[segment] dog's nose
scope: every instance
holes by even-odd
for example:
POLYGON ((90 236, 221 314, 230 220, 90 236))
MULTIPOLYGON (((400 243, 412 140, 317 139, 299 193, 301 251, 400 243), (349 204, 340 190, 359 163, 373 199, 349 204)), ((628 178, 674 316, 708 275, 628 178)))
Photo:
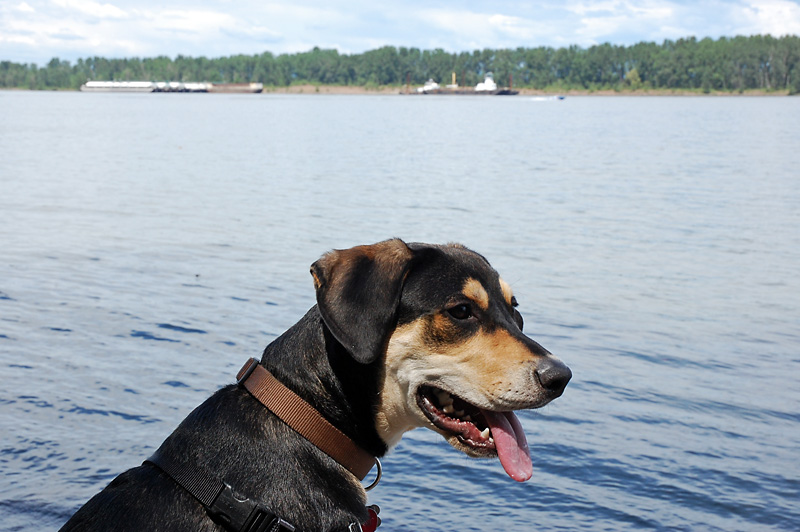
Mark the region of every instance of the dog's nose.
POLYGON ((558 360, 548 358, 539 363, 536 373, 538 379, 543 388, 556 397, 561 395, 572 376, 571 370, 564 364, 558 360))

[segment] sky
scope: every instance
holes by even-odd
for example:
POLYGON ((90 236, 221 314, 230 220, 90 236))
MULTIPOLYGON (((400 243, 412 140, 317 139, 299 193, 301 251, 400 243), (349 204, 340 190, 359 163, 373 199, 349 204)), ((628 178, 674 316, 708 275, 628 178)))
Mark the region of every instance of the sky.
POLYGON ((606 42, 623 45, 693 36, 697 38, 761 34, 800 35, 800 0, 561 0, 527 0, 462 1, 409 0, 403 1, 365 0, 0 0, 0 60, 44 65, 54 57, 70 61, 93 56, 109 57, 202 56, 210 58, 240 54, 253 55, 269 51, 275 54, 305 52, 316 46, 348 54, 359 53, 386 45, 446 50, 456 52, 490 48, 589 46, 606 42))

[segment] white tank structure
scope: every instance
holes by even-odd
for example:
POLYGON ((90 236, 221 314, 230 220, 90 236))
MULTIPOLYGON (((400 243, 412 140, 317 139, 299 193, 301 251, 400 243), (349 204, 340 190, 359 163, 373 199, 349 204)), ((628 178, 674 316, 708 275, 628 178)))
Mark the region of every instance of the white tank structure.
POLYGON ((152 82, 138 81, 88 81, 79 88, 84 92, 134 92, 147 93, 156 91, 156 84, 152 82))

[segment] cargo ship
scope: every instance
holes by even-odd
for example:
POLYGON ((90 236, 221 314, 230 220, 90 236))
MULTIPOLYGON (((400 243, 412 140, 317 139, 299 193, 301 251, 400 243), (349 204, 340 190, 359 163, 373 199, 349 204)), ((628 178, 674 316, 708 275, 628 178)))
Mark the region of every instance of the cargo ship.
POLYGON ((489 71, 485 76, 484 81, 479 83, 474 87, 460 87, 456 82, 456 77, 454 72, 452 75, 452 83, 443 87, 430 78, 422 87, 418 87, 414 92, 407 91, 406 94, 431 95, 517 95, 518 91, 513 90, 510 83, 508 88, 499 88, 493 78, 493 74, 489 71))

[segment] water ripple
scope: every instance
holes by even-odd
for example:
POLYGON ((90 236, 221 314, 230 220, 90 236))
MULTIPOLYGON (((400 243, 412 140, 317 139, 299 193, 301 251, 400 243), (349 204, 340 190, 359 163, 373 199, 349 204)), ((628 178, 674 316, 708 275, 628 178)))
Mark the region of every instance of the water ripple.
POLYGON ((484 254, 514 288, 531 336, 569 364, 575 376, 563 396, 538 412, 519 415, 530 441, 536 476, 524 485, 511 481, 496 460, 471 460, 451 448, 437 433, 413 430, 384 461, 384 479, 369 498, 382 506, 386 530, 581 530, 800 531, 800 485, 795 465, 800 441, 798 374, 800 228, 800 150, 800 101, 788 98, 572 98, 557 106, 531 106, 523 99, 356 97, 165 98, 17 91, 3 95, 0 215, 0 364, 4 374, 0 395, 0 528, 24 532, 54 528, 120 471, 139 464, 195 406, 231 379, 241 362, 295 323, 316 300, 307 267, 325 251, 399 236, 411 241, 459 241, 484 254), (419 140, 420 116, 447 129, 419 140))
POLYGON ((169 324, 163 323, 156 325, 160 328, 181 332, 186 333, 203 334, 207 334, 207 331, 199 329, 188 328, 180 326, 169 324))
POLYGON ((131 337, 164 342, 171 342, 178 343, 181 341, 168 338, 160 337, 156 336, 149 332, 133 330, 130 334, 131 337))

